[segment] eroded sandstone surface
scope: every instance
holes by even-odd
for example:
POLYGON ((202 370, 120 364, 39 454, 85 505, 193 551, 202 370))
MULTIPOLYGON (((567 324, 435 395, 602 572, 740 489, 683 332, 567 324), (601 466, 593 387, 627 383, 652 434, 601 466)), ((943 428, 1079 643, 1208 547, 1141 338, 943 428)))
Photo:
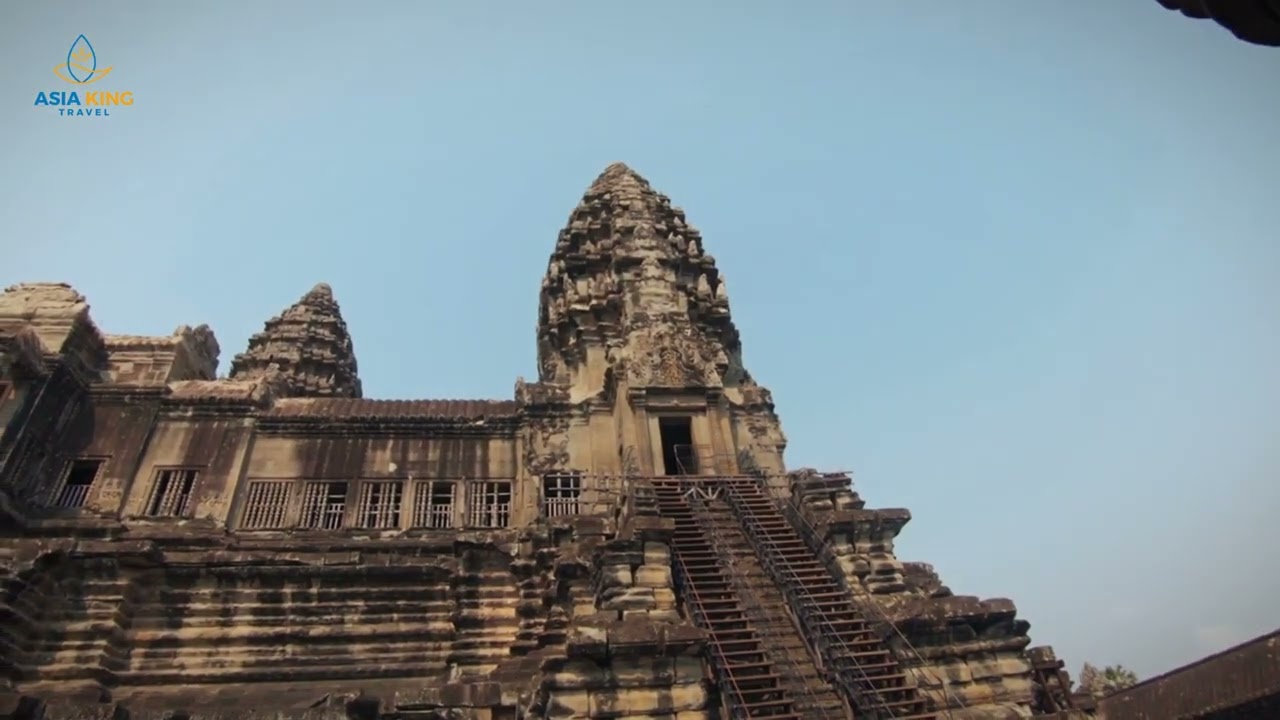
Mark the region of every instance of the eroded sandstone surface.
POLYGON ((910 517, 905 510, 868 510, 847 477, 786 470, 784 435, 769 392, 747 372, 723 274, 683 212, 626 165, 614 164, 592 183, 556 241, 539 294, 537 381, 517 380, 513 398, 500 400, 384 400, 363 397, 352 337, 330 286, 320 284, 264 326, 219 378, 219 344, 208 326, 181 327, 162 337, 102 334, 83 295, 61 283, 10 286, 0 297, 0 715, 31 720, 73 718, 586 718, 844 717, 1013 718, 1070 708, 1069 684, 1049 649, 1029 650, 1028 628, 1010 601, 954 596, 928 566, 898 561, 892 541, 910 517))

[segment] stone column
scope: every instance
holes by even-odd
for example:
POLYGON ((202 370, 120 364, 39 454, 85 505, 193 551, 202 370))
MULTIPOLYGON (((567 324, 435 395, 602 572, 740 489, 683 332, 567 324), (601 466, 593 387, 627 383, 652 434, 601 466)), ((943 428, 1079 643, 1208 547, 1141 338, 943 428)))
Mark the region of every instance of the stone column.
POLYGON ((715 446, 715 451, 718 457, 722 459, 721 466, 717 470, 721 473, 736 475, 742 472, 737 463, 737 451, 728 410, 726 406, 723 393, 718 390, 708 390, 707 410, 709 421, 716 435, 715 446))
POLYGON ((612 409, 605 403, 594 403, 590 406, 588 419, 590 430, 590 464, 583 469, 588 473, 596 476, 620 473, 621 457, 617 454, 616 435, 613 422, 612 409))
POLYGON ((641 475, 652 476, 658 474, 655 470, 653 447, 650 430, 650 420, 644 390, 628 390, 628 399, 633 412, 635 440, 635 444, 641 475))

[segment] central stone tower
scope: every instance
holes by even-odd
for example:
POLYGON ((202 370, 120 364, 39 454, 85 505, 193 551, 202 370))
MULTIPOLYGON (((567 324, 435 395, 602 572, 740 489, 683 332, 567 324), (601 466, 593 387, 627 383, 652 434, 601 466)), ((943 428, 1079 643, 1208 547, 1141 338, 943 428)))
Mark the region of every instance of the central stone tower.
POLYGON ((591 408, 592 468, 597 472, 622 471, 645 475, 684 474, 734 474, 751 470, 782 473, 785 442, 768 391, 754 382, 744 366, 739 335, 732 321, 725 280, 704 248, 700 232, 687 222, 683 211, 628 166, 615 162, 594 181, 560 233, 542 285, 538 321, 539 384, 554 389, 571 404, 586 403, 591 408))

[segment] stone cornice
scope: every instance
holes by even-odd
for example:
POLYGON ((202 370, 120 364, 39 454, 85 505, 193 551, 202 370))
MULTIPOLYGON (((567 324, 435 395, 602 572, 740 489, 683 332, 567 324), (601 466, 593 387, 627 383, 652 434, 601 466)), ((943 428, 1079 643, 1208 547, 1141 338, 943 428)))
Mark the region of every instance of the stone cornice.
POLYGON ((92 398, 110 403, 127 404, 153 404, 162 400, 169 392, 168 386, 162 384, 156 385, 125 385, 95 384, 88 389, 92 398))
POLYGON ((438 437, 513 437, 522 424, 521 417, 488 419, 481 422, 463 422, 440 419, 415 419, 387 420, 315 418, 291 418, 287 419, 259 418, 257 425, 257 433, 265 435, 282 435, 306 437, 327 437, 357 434, 364 436, 403 437, 433 436, 438 437))
POLYGON ((258 532, 228 531, 209 522, 133 521, 115 524, 116 536, 78 539, 33 536, 16 542, 14 555, 26 564, 50 555, 87 558, 106 557, 121 559, 132 565, 200 568, 198 569, 262 567, 275 573, 290 568, 313 572, 323 568, 358 568, 365 572, 375 567, 397 569, 452 565, 464 551, 477 549, 506 554, 506 549, 520 540, 519 529, 484 530, 442 530, 399 533, 391 537, 368 537, 371 531, 355 529, 332 531, 258 532))
POLYGON ((165 419, 244 419, 254 417, 258 414, 259 408, 255 405, 244 403, 233 403, 229 402, 201 404, 186 402, 166 402, 160 406, 159 417, 165 419))
POLYGON ((690 388, 686 389, 668 388, 629 388, 626 396, 633 407, 644 407, 649 409, 694 410, 704 410, 718 405, 723 392, 715 388, 690 388))

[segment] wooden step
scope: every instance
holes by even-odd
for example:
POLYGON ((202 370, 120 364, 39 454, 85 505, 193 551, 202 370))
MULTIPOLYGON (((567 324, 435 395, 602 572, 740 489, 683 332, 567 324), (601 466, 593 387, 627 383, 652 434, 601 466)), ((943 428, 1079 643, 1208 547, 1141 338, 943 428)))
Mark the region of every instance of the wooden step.
POLYGON ((672 542, 673 564, 677 569, 677 585, 684 603, 697 624, 709 632, 707 644, 709 658, 718 677, 722 694, 728 704, 750 717, 800 718, 788 693, 752 626, 740 597, 734 592, 716 549, 685 499, 671 488, 660 486, 655 494, 659 513, 675 522, 672 542))
POLYGON ((755 482, 734 480, 726 483, 725 498, 742 525, 767 571, 771 573, 795 615, 809 628, 828 666, 841 676, 854 701, 870 693, 872 705, 892 707, 895 717, 900 710, 918 713, 917 718, 936 718, 936 714, 926 712, 926 704, 916 688, 910 685, 891 652, 870 629, 848 593, 842 588, 826 565, 815 556, 810 545, 772 499, 755 482))

